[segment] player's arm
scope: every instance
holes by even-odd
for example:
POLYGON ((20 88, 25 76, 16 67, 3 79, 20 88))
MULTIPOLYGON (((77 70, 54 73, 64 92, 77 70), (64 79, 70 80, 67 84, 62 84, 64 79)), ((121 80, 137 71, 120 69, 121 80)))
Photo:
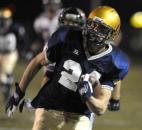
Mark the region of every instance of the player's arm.
POLYGON ((23 97, 24 97, 26 89, 31 80, 33 79, 36 74, 40 69, 42 66, 48 63, 48 59, 45 59, 45 54, 42 52, 39 54, 34 58, 33 58, 25 70, 23 75, 21 79, 19 85, 18 83, 14 85, 16 86, 15 93, 14 92, 13 96, 10 97, 6 105, 6 111, 9 117, 11 117, 15 111, 17 106, 18 106, 23 97))
POLYGON ((119 111, 120 109, 120 103, 121 89, 121 80, 120 80, 116 82, 115 81, 115 86, 113 92, 112 90, 112 95, 110 101, 109 99, 108 110, 113 111, 119 111))
POLYGON ((111 98, 115 99, 116 100, 120 100, 121 92, 120 93, 121 89, 121 80, 120 80, 116 82, 115 81, 115 86, 113 92, 112 90, 112 94, 111 98))
MULTIPOLYGON (((82 101, 85 102, 90 110, 98 115, 102 115, 106 110, 109 100, 111 96, 111 93, 112 89, 107 89, 110 88, 109 86, 105 85, 101 85, 99 81, 100 80, 96 80, 96 77, 90 77, 92 78, 88 77, 90 78, 84 78, 81 82, 78 87, 79 91, 79 92, 81 96, 82 101)), ((87 77, 87 75, 84 76, 87 77)))
POLYGON ((26 89, 28 85, 33 78, 43 65, 46 65, 48 62, 48 60, 45 60, 45 54, 43 52, 39 53, 35 58, 33 58, 29 64, 24 72, 24 73, 20 81, 19 86, 21 90, 21 91, 25 92, 26 89))
POLYGON ((87 105, 91 110, 92 111, 98 115, 100 115, 104 114, 105 110, 106 111, 109 100, 111 96, 111 90, 110 89, 102 88, 99 96, 96 98, 94 96, 90 96, 86 102, 87 105))

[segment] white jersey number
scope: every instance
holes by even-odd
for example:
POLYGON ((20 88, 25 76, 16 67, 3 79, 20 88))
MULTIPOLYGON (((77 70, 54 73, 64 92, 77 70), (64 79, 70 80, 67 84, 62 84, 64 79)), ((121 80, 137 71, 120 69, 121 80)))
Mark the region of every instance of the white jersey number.
POLYGON ((80 64, 72 60, 68 60, 66 61, 65 61, 63 66, 66 70, 67 71, 62 71, 61 74, 61 76, 58 82, 65 87, 75 92, 77 89, 77 85, 74 83, 78 82, 81 75, 82 71, 80 64))

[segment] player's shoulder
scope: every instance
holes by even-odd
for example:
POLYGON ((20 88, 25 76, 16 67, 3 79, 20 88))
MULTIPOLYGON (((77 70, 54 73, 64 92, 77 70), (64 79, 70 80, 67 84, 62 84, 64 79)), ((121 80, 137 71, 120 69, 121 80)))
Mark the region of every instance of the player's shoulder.
POLYGON ((129 62, 130 62, 128 57, 126 53, 119 48, 112 45, 113 50, 112 50, 111 54, 112 58, 112 60, 115 66, 120 69, 128 69, 129 67, 129 62))
POLYGON ((117 69, 128 69, 129 67, 129 59, 127 55, 121 50, 110 44, 108 44, 108 46, 107 50, 106 50, 103 52, 99 54, 91 56, 88 60, 94 62, 95 64, 98 60, 99 64, 102 64, 110 68, 110 66, 113 67, 115 66, 117 69))
POLYGON ((67 30, 68 31, 65 27, 59 27, 51 36, 48 41, 48 48, 52 48, 51 47, 64 44, 66 41, 67 30))
POLYGON ((52 34, 51 39, 57 39, 62 42, 67 42, 65 41, 71 40, 75 37, 73 36, 79 37, 77 36, 82 35, 81 30, 80 30, 77 28, 66 26, 62 26, 60 27, 52 34))
POLYGON ((54 32, 49 40, 50 42, 50 39, 59 39, 57 40, 61 41, 59 40, 64 41, 65 38, 68 32, 67 28, 63 27, 58 27, 58 29, 54 32))

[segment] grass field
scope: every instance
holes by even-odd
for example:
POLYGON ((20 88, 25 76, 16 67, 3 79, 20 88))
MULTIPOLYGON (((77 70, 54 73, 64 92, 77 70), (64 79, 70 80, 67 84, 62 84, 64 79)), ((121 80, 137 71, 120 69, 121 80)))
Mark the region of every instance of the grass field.
MULTIPOLYGON (((103 116, 97 117, 95 124, 95 130, 141 130, 142 128, 142 80, 141 76, 142 72, 142 68, 141 65, 131 65, 129 73, 127 77, 124 81, 122 85, 122 89, 121 106, 121 110, 118 112, 111 112, 107 111, 103 116)), ((5 114, 4 111, 4 107, 2 101, 2 97, 0 94, 0 130, 29 130, 31 129, 34 117, 34 112, 25 111, 21 114, 17 112, 16 113, 12 119, 8 119, 5 114)), ((41 70, 31 84, 27 91, 26 98, 28 98, 32 97, 36 94, 40 84, 41 78, 43 74, 41 70)), ((21 62, 19 63, 18 63, 16 68, 15 71, 15 77, 16 81, 19 81, 20 79, 21 74, 23 73, 23 69, 24 69, 27 63, 21 62)))

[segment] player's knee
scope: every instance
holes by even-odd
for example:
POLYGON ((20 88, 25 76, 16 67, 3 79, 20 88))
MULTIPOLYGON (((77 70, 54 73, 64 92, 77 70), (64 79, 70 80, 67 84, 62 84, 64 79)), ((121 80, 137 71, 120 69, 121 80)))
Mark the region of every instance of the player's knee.
POLYGON ((35 122, 33 122, 37 125, 42 125, 46 123, 46 110, 42 109, 37 109, 35 115, 35 122))
POLYGON ((35 120, 35 124, 38 126, 42 125, 46 122, 44 118, 37 118, 39 119, 35 120))
POLYGON ((42 117, 38 117, 37 119, 37 116, 34 122, 34 125, 32 130, 44 130, 45 128, 46 120, 42 117))

